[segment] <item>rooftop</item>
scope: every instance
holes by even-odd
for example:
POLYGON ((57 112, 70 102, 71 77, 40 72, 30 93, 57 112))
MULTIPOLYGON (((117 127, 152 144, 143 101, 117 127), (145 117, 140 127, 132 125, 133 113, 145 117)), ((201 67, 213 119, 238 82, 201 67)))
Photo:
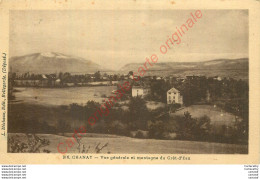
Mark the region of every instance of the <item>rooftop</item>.
POLYGON ((148 89, 150 87, 142 86, 132 86, 132 89, 148 89))
POLYGON ((177 93, 180 91, 178 90, 177 89, 173 87, 174 88, 172 88, 166 92, 172 92, 175 93, 173 92, 177 93))

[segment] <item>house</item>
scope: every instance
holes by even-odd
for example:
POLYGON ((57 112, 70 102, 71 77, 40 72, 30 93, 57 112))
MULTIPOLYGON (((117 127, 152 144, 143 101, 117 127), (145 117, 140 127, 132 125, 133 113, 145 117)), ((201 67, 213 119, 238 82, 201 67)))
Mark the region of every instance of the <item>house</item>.
POLYGON ((223 79, 219 76, 214 76, 213 79, 216 80, 221 81, 223 79))
POLYGON ((56 79, 55 82, 55 86, 60 86, 61 84, 61 80, 60 79, 56 79))
POLYGON ((75 84, 71 82, 67 82, 66 84, 65 82, 66 86, 70 87, 75 86, 75 84))
POLYGON ((22 77, 15 79, 14 80, 14 85, 17 86, 25 86, 29 87, 30 86, 34 86, 38 87, 39 86, 44 87, 48 86, 48 78, 44 75, 36 75, 38 76, 28 77, 26 78, 22 77))
POLYGON ((191 76, 186 76, 187 80, 198 80, 200 77, 201 76, 193 75, 191 76))
POLYGON ((110 85, 111 84, 112 85, 116 85, 120 82, 118 81, 111 81, 110 85))
POLYGON ((167 91, 167 104, 177 104, 175 103, 179 104, 183 104, 183 98, 180 93, 180 91, 174 88, 171 88, 171 89, 167 91))
POLYGON ((107 76, 103 76, 102 79, 102 80, 107 81, 109 78, 107 76))
POLYGON ((132 89, 132 97, 138 97, 136 96, 144 97, 150 93, 150 88, 141 86, 133 86, 132 89))
POLYGON ((158 76, 160 77, 156 77, 156 80, 162 80, 164 78, 162 77, 158 76))
POLYGON ((110 83, 110 81, 98 81, 94 82, 89 82, 88 85, 95 86, 100 86, 109 85, 110 83))
POLYGON ((39 86, 44 87, 48 86, 48 81, 49 81, 46 75, 45 76, 44 74, 40 75, 39 79, 40 77, 40 82, 39 86))

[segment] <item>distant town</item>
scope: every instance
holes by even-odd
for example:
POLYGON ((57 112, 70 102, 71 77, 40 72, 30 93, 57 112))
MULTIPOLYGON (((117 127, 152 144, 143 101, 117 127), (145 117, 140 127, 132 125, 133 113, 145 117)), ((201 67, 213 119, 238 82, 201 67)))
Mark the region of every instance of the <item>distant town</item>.
POLYGON ((138 96, 167 103, 168 104, 182 104, 190 105, 200 101, 209 102, 223 96, 237 96, 238 99, 243 95, 248 87, 246 82, 229 78, 223 78, 219 76, 210 77, 202 76, 186 76, 185 78, 181 77, 167 76, 146 76, 142 77, 138 76, 134 76, 132 70, 127 74, 118 74, 110 75, 96 71, 98 72, 79 75, 73 75, 67 72, 66 73, 42 74, 35 74, 27 73, 21 74, 11 73, 9 76, 9 82, 11 87, 25 87, 48 88, 80 87, 83 86, 117 86, 124 83, 125 81, 129 81, 132 87, 131 94, 127 95, 134 97, 138 96), (241 89, 245 88, 245 90, 236 91, 243 94, 226 94, 229 90, 231 93, 236 89, 241 89), (230 89, 231 85, 234 89, 234 90, 230 89), (228 87, 228 91, 223 89, 228 87), (240 87, 244 88, 236 88, 236 86, 240 87), (225 92, 225 94, 221 94, 225 92))

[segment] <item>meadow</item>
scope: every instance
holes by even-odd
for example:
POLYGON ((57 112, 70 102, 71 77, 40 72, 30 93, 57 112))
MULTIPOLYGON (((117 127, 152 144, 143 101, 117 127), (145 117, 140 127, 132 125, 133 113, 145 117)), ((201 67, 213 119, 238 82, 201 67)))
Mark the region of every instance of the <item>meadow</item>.
MULTIPOLYGON (((234 115, 224 111, 220 108, 214 105, 193 105, 179 109, 174 113, 170 113, 171 118, 166 115, 157 115, 167 107, 161 102, 147 101, 140 99, 131 98, 132 102, 126 101, 117 105, 111 112, 109 116, 98 123, 93 127, 88 126, 88 130, 91 134, 84 136, 81 141, 85 146, 88 153, 95 153, 96 146, 107 146, 99 153, 160 153, 164 154, 171 153, 188 153, 192 154, 209 153, 220 154, 225 153, 240 154, 244 154, 248 152, 248 147, 245 141, 238 140, 239 138, 234 131, 235 122, 242 120, 234 115), (180 121, 189 120, 182 116, 188 111, 193 119, 198 119, 205 122, 205 119, 199 119, 205 115, 209 117, 212 126, 191 134, 191 136, 184 135, 186 128, 182 128, 182 124, 180 121), (141 135, 132 136, 131 133, 138 131, 141 135), (147 125, 143 125, 137 118, 147 122, 147 125), (130 109, 137 112, 128 114, 130 109), (149 136, 143 134, 149 132, 149 136), (119 108, 123 106, 125 110, 119 108)), ((10 102, 8 106, 9 111, 8 116, 8 137, 13 137, 22 142, 26 140, 25 133, 37 134, 40 137, 50 142, 44 149, 53 153, 57 153, 57 145, 69 138, 71 138, 72 134, 66 134, 76 129, 81 125, 86 124, 87 115, 92 113, 92 109, 96 104, 93 103, 85 104, 90 100, 101 103, 105 97, 111 95, 111 92, 117 87, 113 86, 100 86, 98 87, 85 87, 57 88, 53 89, 47 88, 15 88, 15 100, 10 102)), ((67 152, 72 153, 79 153, 78 145, 75 141, 75 145, 67 152)))
MULTIPOLYGON (((86 137, 83 137, 81 141, 86 147, 88 149, 88 153, 95 153, 95 148, 100 142, 100 147, 108 143, 104 149, 100 151, 100 153, 119 154, 247 154, 248 150, 248 145, 229 144, 206 142, 189 141, 171 140, 142 139, 131 138, 129 137, 112 135, 104 134, 86 134, 86 137)), ((49 140, 51 144, 41 149, 49 150, 51 154, 52 153, 58 153, 57 148, 58 143, 66 141, 69 137, 51 134, 36 134, 41 138, 49 140)), ((14 136, 21 141, 26 140, 25 134, 15 133, 17 134, 8 134, 8 137, 14 136)), ((78 145, 75 141, 75 145, 70 149, 68 149, 67 153, 78 153, 78 145)))
POLYGON ((216 106, 212 105, 193 105, 191 106, 182 108, 173 114, 171 115, 183 115, 184 112, 188 111, 191 115, 192 117, 197 118, 207 115, 211 120, 211 124, 214 125, 220 125, 233 126, 236 121, 236 120, 241 121, 242 119, 237 117, 234 115, 223 110, 216 106))
POLYGON ((68 105, 74 103, 80 104, 84 104, 88 101, 93 100, 93 101, 101 103, 103 99, 107 96, 111 96, 112 92, 112 91, 116 89, 116 86, 97 86, 93 87, 81 87, 59 88, 23 88, 19 87, 15 88, 15 93, 16 101, 27 103, 37 104, 44 105, 68 105))

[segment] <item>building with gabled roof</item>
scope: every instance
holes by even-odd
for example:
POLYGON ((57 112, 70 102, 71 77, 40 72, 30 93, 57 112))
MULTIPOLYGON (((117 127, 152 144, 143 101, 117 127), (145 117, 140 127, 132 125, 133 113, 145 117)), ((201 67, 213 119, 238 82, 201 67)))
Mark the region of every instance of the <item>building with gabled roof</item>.
POLYGON ((167 104, 183 104, 183 98, 181 94, 180 95, 180 91, 173 87, 172 89, 171 87, 171 89, 167 91, 167 104))
POLYGON ((150 88, 149 87, 139 86, 133 86, 132 89, 132 97, 138 97, 136 96, 143 97, 144 97, 150 93, 150 88))

